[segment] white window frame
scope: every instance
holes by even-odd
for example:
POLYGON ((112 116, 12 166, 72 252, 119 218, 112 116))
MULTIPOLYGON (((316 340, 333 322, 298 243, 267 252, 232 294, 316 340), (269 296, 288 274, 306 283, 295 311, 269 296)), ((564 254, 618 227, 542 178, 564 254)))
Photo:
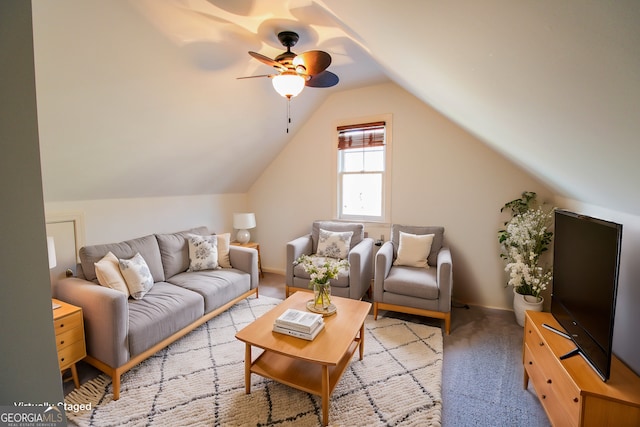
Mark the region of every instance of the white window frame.
POLYGON ((333 212, 337 220, 352 221, 358 221, 372 223, 389 223, 391 216, 391 177, 392 155, 392 114, 377 115, 343 120, 336 123, 333 131, 332 146, 333 148, 332 153, 334 157, 332 164, 334 169, 332 174, 334 178, 333 193, 333 212), (371 123, 380 121, 385 121, 385 144, 384 148, 385 152, 384 157, 385 158, 382 182, 382 188, 381 201, 382 207, 380 216, 346 215, 342 213, 342 190, 341 186, 342 182, 342 173, 340 169, 341 154, 338 148, 338 126, 344 126, 371 123))

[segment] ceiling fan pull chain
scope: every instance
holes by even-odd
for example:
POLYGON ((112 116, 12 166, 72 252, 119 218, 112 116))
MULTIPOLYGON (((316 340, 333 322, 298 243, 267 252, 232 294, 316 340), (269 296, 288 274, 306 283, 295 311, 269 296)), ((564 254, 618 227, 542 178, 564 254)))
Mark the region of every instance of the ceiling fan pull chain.
POLYGON ((287 127, 286 132, 289 133, 289 125, 291 122, 291 116, 290 111, 291 113, 290 106, 290 102, 291 98, 289 96, 287 99, 287 127))

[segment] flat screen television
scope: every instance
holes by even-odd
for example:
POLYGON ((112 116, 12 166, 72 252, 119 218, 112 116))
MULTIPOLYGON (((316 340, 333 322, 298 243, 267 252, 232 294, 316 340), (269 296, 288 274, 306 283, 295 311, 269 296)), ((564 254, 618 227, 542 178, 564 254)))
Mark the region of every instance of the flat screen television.
POLYGON ((553 268, 553 283, 551 312, 576 345, 576 350, 563 357, 568 357, 575 354, 581 354, 604 381, 609 378, 610 372, 614 323, 622 233, 623 225, 563 210, 556 210, 555 217, 553 268))

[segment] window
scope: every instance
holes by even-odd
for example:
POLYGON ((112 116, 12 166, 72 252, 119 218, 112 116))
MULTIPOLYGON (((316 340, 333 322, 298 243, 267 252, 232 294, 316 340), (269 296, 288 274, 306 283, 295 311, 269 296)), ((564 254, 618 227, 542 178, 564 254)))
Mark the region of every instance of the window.
POLYGON ((337 127, 337 158, 337 211, 339 219, 367 221, 385 221, 388 216, 387 200, 388 150, 387 125, 386 121, 373 122, 337 127))

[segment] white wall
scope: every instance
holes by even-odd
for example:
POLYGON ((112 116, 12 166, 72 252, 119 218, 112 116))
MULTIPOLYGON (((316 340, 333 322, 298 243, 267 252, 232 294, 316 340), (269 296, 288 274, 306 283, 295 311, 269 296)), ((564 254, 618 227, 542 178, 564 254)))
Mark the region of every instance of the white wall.
MULTIPOLYGON (((247 204, 247 194, 226 194, 224 195, 213 195, 120 199, 50 202, 45 203, 45 215, 48 217, 65 213, 81 213, 84 219, 85 245, 116 242, 155 233, 169 233, 203 225, 208 227, 210 231, 218 233, 233 232, 232 223, 233 212, 246 212, 247 204)), ((67 268, 73 266, 61 266, 67 268)))
MULTIPOLYGON (((490 149, 482 142, 395 84, 391 83, 336 93, 327 99, 249 190, 249 206, 256 214, 259 228, 252 234, 260 244, 263 267, 267 270, 283 272, 285 268, 286 242, 309 231, 313 219, 332 219, 332 173, 335 156, 334 130, 338 120, 390 113, 393 117, 392 223, 445 226, 445 240, 452 250, 454 262, 454 296, 458 301, 493 307, 512 309, 512 295, 506 284, 502 262, 498 256, 497 232, 506 218, 498 212, 504 203, 520 196, 522 190, 536 191, 542 200, 551 199, 553 195, 543 184, 505 158, 490 149)), ((376 239, 383 229, 389 237, 388 226, 367 228, 376 239)))
POLYGON ((557 197, 556 206, 582 214, 622 224, 623 230, 616 312, 614 323, 614 330, 613 347, 614 353, 640 375, 640 343, 637 338, 640 321, 640 276, 640 217, 569 199, 557 197))

